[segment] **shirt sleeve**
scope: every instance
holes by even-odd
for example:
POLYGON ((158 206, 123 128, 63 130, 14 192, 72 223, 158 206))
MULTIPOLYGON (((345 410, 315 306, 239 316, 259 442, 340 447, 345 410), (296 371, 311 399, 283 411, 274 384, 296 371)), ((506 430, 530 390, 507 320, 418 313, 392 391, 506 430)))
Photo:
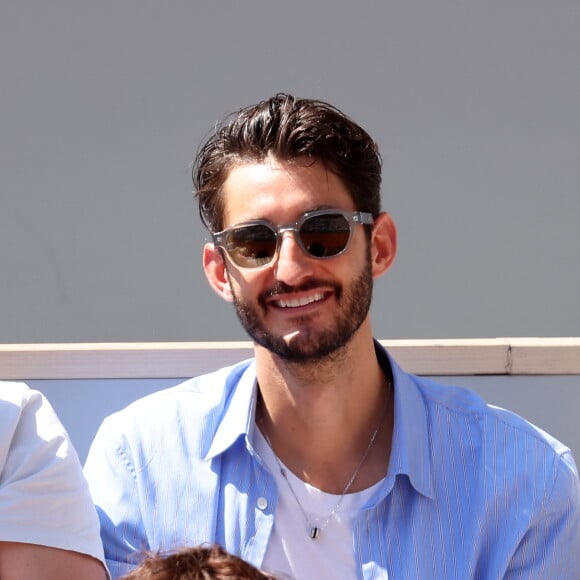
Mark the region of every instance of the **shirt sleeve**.
POLYGON ((566 451, 562 455, 558 455, 555 464, 553 486, 547 490, 542 509, 535 521, 522 540, 508 569, 505 579, 519 578, 532 579, 568 579, 574 577, 580 569, 580 486, 577 469, 570 451, 566 451))
POLYGON ((46 398, 39 392, 28 388, 25 384, 2 382, 0 386, 0 541, 31 543, 87 554, 103 562, 104 558, 97 516, 79 460, 66 431, 46 398))
POLYGON ((113 428, 117 417, 113 415, 105 420, 97 433, 89 451, 84 470, 101 525, 101 533, 107 565, 114 579, 125 574, 138 564, 144 555, 150 548, 142 514, 147 512, 147 507, 141 508, 141 501, 147 501, 147 491, 141 497, 134 464, 123 435, 119 434, 120 430, 113 428))

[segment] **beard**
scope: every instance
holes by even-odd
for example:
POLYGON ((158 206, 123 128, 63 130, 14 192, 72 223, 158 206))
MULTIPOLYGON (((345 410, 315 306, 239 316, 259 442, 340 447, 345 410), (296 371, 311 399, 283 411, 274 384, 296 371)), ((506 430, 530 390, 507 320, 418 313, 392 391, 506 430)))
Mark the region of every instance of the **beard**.
POLYGON ((370 256, 368 251, 363 270, 358 276, 346 289, 338 283, 331 283, 338 303, 337 314, 330 327, 322 328, 312 323, 306 325, 309 319, 304 317, 305 328, 301 328, 298 335, 288 342, 283 335, 272 334, 266 327, 262 313, 266 312, 266 298, 280 293, 296 291, 304 291, 322 286, 329 287, 328 282, 311 280, 296 289, 281 283, 260 297, 257 305, 245 302, 233 292, 233 301, 237 315, 243 327, 253 341, 283 359, 289 361, 307 363, 319 362, 339 353, 348 343, 367 317, 371 303, 373 283, 370 256))

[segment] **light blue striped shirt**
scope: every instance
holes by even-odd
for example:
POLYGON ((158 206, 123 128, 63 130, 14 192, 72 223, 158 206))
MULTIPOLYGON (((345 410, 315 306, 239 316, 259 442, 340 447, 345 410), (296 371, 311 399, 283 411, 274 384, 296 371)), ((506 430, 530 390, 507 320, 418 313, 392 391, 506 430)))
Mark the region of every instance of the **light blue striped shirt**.
MULTIPOLYGON (((580 578, 580 487, 576 466, 568 448, 513 413, 487 405, 470 390, 445 386, 404 372, 390 359, 394 381, 395 423, 392 451, 387 476, 355 521, 353 543, 359 578, 424 579, 469 579, 532 578, 537 579, 580 578)), ((256 393, 255 365, 252 359, 143 398, 105 420, 92 445, 84 470, 101 520, 101 530, 107 562, 114 579, 130 570, 146 551, 164 551, 213 541, 260 567, 274 522, 278 493, 273 479, 252 447, 256 393)), ((377 353, 383 367, 388 367, 386 353, 377 344, 377 353)))

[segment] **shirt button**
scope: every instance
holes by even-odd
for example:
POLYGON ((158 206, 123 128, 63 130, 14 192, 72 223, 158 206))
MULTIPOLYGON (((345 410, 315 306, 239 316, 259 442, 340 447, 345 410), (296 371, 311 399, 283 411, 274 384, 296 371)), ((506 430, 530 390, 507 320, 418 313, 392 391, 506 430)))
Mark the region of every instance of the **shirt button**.
POLYGON ((259 509, 264 510, 268 505, 268 503, 267 499, 263 497, 259 497, 257 501, 257 505, 259 509))

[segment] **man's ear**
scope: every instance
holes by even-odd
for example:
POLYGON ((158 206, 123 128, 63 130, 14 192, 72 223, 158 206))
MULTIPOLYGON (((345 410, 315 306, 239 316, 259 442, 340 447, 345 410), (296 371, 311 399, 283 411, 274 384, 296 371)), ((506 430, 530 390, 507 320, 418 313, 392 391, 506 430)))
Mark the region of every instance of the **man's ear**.
POLYGON ((396 256, 397 248, 397 233, 396 226, 391 216, 385 212, 381 212, 374 222, 371 243, 372 272, 373 278, 377 278, 387 271, 391 266, 396 256))
POLYGON ((204 271, 210 285, 215 292, 225 300, 229 302, 233 302, 233 297, 230 285, 224 257, 221 250, 212 243, 206 243, 203 250, 203 263, 204 271))

